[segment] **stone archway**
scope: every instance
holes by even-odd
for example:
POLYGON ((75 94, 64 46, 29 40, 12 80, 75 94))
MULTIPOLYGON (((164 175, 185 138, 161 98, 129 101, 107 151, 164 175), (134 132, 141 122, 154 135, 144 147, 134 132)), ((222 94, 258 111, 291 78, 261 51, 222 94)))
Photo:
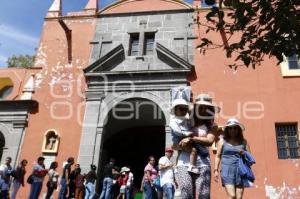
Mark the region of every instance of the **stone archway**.
POLYGON ((107 163, 110 157, 114 157, 116 159, 116 163, 119 167, 126 166, 130 166, 135 176, 135 180, 134 183, 137 188, 139 187, 142 179, 144 166, 147 164, 147 160, 150 155, 152 155, 157 159, 163 155, 166 142, 166 131, 165 133, 166 119, 164 113, 156 103, 147 99, 141 98, 131 98, 122 101, 115 105, 108 113, 105 125, 103 129, 100 151, 100 156, 98 165, 100 166, 100 174, 105 163, 107 163))
MULTIPOLYGON (((146 102, 150 102, 155 105, 157 110, 160 110, 160 114, 164 117, 164 121, 159 124, 164 130, 165 136, 165 145, 168 145, 171 141, 171 137, 170 132, 168 127, 169 115, 169 107, 170 95, 169 91, 163 92, 158 93, 145 91, 145 92, 126 93, 124 92, 109 94, 103 98, 91 99, 87 101, 86 106, 81 140, 79 152, 78 161, 80 163, 83 173, 88 172, 90 164, 94 164, 98 167, 101 167, 102 160, 106 160, 101 157, 106 154, 102 152, 102 145, 104 137, 105 132, 108 132, 106 123, 110 120, 109 113, 119 104, 124 101, 135 99, 140 99, 146 102)), ((136 127, 132 125, 125 128, 131 128, 136 127)), ((144 122, 143 126, 147 126, 144 122)), ((115 126, 121 126, 116 124, 115 126)))
POLYGON ((5 138, 2 132, 0 130, 0 163, 2 160, 3 152, 5 145, 5 138))

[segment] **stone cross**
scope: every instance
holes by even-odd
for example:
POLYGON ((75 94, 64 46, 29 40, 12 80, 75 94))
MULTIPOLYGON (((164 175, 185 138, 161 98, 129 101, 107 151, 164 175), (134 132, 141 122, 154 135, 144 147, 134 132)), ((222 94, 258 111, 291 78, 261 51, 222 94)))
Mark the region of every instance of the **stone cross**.
POLYGON ((141 56, 143 55, 144 47, 145 43, 144 45, 145 37, 146 29, 147 21, 145 20, 141 20, 139 23, 140 26, 139 31, 139 55, 141 56))
POLYGON ((104 36, 101 36, 99 40, 97 41, 91 41, 90 44, 95 45, 96 45, 97 51, 100 51, 96 54, 100 55, 97 57, 101 57, 102 50, 103 44, 107 44, 112 43, 112 40, 110 39, 105 39, 104 36))
POLYGON ((184 51, 184 59, 188 61, 188 41, 193 39, 197 39, 198 38, 197 36, 193 36, 191 33, 187 32, 187 33, 177 36, 174 37, 174 40, 184 40, 184 47, 183 45, 184 51))

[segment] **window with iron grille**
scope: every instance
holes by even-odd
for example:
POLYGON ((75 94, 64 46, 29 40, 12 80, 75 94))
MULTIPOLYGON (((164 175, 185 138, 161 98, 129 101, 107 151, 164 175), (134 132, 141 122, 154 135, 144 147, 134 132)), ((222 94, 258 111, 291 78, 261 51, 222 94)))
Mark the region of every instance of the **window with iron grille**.
POLYGON ((294 55, 288 57, 288 65, 290 70, 300 69, 300 62, 298 57, 295 53, 294 55))
POLYGON ((278 158, 281 159, 295 159, 299 158, 299 147, 298 130, 297 123, 279 123, 275 124, 278 153, 278 158))

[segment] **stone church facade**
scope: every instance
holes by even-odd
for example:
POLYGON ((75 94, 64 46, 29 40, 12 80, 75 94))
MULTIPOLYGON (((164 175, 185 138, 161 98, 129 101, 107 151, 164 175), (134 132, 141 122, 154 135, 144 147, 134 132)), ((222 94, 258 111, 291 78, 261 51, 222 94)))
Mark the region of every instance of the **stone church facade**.
MULTIPOLYGON (((132 122, 128 121, 121 121, 119 128, 111 128, 110 125, 115 125, 117 121, 112 122, 108 121, 106 122, 109 112, 121 102, 131 100, 135 106, 137 101, 144 109, 143 102, 152 102, 162 111, 164 120, 162 124, 168 133, 166 133, 166 145, 170 145, 170 134, 168 130, 170 95, 171 88, 188 85, 187 76, 193 68, 193 52, 194 46, 192 40, 184 40, 185 37, 192 38, 193 32, 192 28, 187 28, 192 22, 193 10, 187 9, 176 13, 170 11, 147 13, 103 15, 97 20, 95 35, 93 39, 93 48, 90 63, 92 64, 84 69, 85 76, 89 81, 87 85, 86 100, 87 100, 80 147, 79 154, 79 162, 83 165, 93 160, 101 160, 101 153, 94 154, 94 151, 101 151, 101 142, 106 134, 113 134, 120 131, 121 129, 132 128, 136 126, 143 126, 144 121, 139 118, 134 118, 132 122), (85 127, 93 123, 98 123, 97 128, 85 127), (91 141, 95 139, 95 146, 91 145, 91 141), (130 122, 130 125, 122 124, 130 122)), ((159 121, 152 121, 154 125, 159 121)), ((150 120, 145 123, 151 123, 150 120)), ((139 110, 143 115, 142 110, 139 110)))
MULTIPOLYGON (((221 49, 209 50, 203 56, 196 47, 206 33, 194 23, 196 19, 204 20, 207 9, 200 0, 194 0, 192 5, 180 0, 119 0, 104 8, 99 8, 97 0, 89 0, 83 11, 62 14, 61 0, 54 0, 46 16, 34 66, 29 69, 4 69, 0 71, 0 132, 1 162, 7 156, 11 156, 15 166, 22 158, 29 159, 28 172, 38 156, 44 155, 47 165, 54 160, 59 162, 61 172, 62 162, 72 155, 86 173, 91 163, 97 165, 100 178, 103 167, 110 157, 115 157, 119 166, 130 165, 136 176, 135 185, 139 185, 148 156, 153 154, 157 159, 164 154, 164 148, 171 145, 170 129, 168 125, 170 116, 169 109, 172 99, 172 89, 179 88, 191 90, 191 99, 201 93, 210 93, 223 110, 216 118, 216 122, 221 125, 230 117, 236 117, 246 125, 245 136, 257 161, 254 169, 257 179, 254 187, 246 191, 245 198, 296 198, 300 195, 297 180, 299 176, 298 141, 298 124, 300 116, 295 110, 299 110, 299 73, 288 70, 288 61, 276 67, 276 60, 267 60, 256 70, 241 68, 235 72, 226 66, 233 60, 226 59, 221 49)), ((224 192, 220 184, 212 183, 212 198, 225 198, 224 192)), ((211 32, 207 36, 221 43, 220 34, 211 32)), ((25 188, 20 194, 20 198, 26 198, 29 189, 25 188)), ((213 164, 214 152, 212 147, 211 158, 213 164)))

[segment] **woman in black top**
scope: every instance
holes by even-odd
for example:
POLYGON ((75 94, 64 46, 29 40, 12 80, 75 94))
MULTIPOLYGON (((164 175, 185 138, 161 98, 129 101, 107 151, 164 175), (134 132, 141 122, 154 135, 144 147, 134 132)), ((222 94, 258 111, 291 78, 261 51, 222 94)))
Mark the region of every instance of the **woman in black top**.
POLYGON ((50 199, 55 189, 56 191, 57 187, 58 179, 59 176, 56 170, 58 166, 58 163, 55 161, 51 163, 48 174, 49 175, 49 179, 47 183, 47 194, 45 198, 46 199, 50 199))
POLYGON ((25 168, 28 163, 28 161, 24 159, 24 160, 21 161, 19 166, 12 172, 13 180, 12 190, 11 199, 15 199, 18 191, 22 184, 23 188, 24 186, 24 177, 26 172, 25 168))

